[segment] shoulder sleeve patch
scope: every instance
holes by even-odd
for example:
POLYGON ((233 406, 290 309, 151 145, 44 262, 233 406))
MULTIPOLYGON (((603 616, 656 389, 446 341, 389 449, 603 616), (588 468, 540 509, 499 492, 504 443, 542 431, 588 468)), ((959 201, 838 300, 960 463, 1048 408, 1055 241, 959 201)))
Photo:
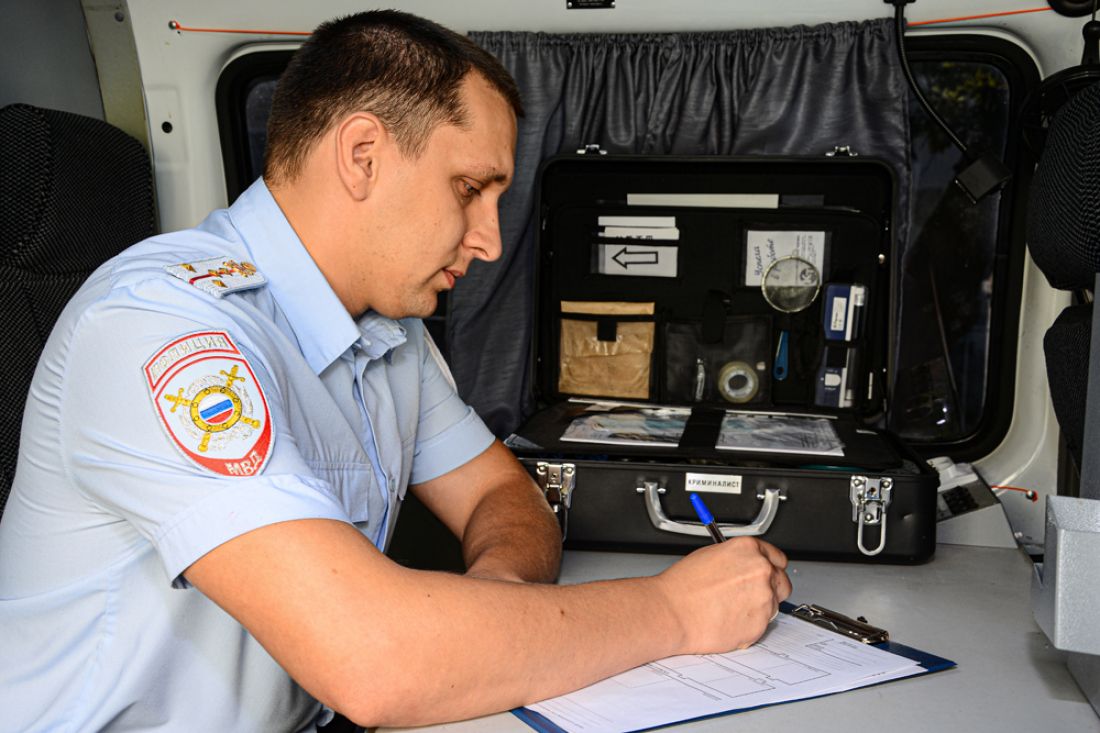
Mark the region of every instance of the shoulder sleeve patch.
POLYGON ((164 345, 144 365, 143 370, 156 413, 173 444, 192 462, 214 473, 234 477, 244 477, 260 473, 270 455, 274 440, 269 410, 264 393, 249 364, 227 333, 220 331, 202 331, 181 336, 164 345))
POLYGON ((216 297, 220 298, 229 293, 264 286, 267 281, 254 265, 248 262, 238 262, 229 258, 219 257, 194 262, 165 266, 165 270, 174 276, 216 297))

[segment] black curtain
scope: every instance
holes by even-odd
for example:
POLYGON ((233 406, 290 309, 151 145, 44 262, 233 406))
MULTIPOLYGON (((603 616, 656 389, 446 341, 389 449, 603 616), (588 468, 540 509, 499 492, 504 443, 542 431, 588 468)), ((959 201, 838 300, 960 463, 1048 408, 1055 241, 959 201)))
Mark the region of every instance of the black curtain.
POLYGON ((848 146, 860 155, 884 158, 896 171, 900 193, 894 234, 905 243, 909 206, 908 92, 897 59, 891 19, 873 21, 707 33, 554 35, 524 32, 471 32, 469 37, 499 58, 517 79, 527 114, 519 123, 515 181, 500 205, 504 254, 498 263, 473 267, 450 296, 447 331, 450 360, 459 391, 499 437, 512 432, 533 408, 530 350, 535 233, 535 180, 541 160, 594 143, 610 153, 821 156, 839 146, 848 146))

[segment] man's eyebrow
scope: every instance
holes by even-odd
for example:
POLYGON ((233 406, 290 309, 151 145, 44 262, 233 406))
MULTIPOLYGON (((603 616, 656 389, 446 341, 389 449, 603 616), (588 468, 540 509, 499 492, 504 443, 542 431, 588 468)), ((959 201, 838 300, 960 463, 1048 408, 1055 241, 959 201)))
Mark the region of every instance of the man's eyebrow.
POLYGON ((508 183, 511 179, 506 173, 495 167, 486 167, 476 169, 473 174, 477 179, 487 182, 508 183))

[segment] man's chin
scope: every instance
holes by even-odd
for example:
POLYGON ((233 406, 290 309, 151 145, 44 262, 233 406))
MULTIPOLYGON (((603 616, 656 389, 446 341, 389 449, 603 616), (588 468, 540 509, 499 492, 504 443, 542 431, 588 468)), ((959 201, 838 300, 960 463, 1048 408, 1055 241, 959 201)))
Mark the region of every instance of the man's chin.
POLYGON ((403 318, 426 318, 433 315, 438 307, 438 298, 437 293, 425 294, 421 297, 397 304, 392 308, 375 308, 377 313, 393 320, 399 320, 403 318))
POLYGON ((426 318, 435 314, 439 306, 439 292, 433 292, 425 297, 422 309, 413 315, 419 318, 426 318))

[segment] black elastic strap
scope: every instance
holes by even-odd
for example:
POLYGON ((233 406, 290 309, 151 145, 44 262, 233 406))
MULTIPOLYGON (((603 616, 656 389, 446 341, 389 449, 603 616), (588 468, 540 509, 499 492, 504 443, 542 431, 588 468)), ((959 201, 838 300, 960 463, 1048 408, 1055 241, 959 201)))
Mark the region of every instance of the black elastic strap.
POLYGON ((691 449, 698 448, 713 449, 717 441, 725 411, 719 408, 701 406, 693 408, 679 443, 679 447, 691 449))
POLYGON ((613 318, 599 318, 597 321, 597 337, 599 341, 612 342, 617 341, 617 320, 613 318))

